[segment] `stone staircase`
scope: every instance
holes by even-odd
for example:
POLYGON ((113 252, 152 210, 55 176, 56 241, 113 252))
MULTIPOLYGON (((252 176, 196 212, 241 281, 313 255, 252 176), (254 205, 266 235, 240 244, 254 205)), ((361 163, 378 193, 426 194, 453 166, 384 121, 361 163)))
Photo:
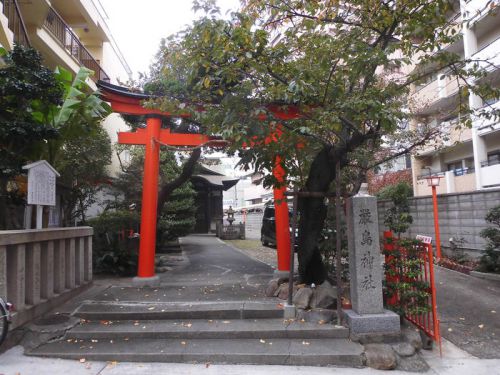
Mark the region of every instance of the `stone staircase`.
POLYGON ((331 324, 323 324, 283 319, 283 308, 274 301, 254 301, 210 302, 123 302, 103 301, 83 303, 72 315, 80 318, 80 323, 65 333, 64 337, 29 350, 25 354, 35 356, 108 361, 121 361, 202 363, 331 366, 363 367, 363 346, 348 340, 349 329, 331 324))

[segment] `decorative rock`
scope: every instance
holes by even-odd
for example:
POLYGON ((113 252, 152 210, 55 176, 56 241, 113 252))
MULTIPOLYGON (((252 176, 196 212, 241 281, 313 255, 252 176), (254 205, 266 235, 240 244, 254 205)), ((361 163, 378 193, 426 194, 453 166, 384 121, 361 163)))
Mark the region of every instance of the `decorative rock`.
POLYGON ((412 329, 407 329, 402 332, 405 341, 412 345, 417 351, 421 349, 422 349, 422 340, 418 330, 412 329))
POLYGON ((298 308, 303 309, 307 309, 309 305, 313 292, 310 288, 299 288, 293 297, 293 304, 298 308))
MULTIPOLYGON (((288 283, 285 283, 281 284, 275 293, 275 297, 276 295, 279 299, 286 300, 288 299, 289 285, 288 283)), ((292 292, 294 292, 297 290, 295 286, 293 286, 293 288, 292 292)))
POLYGON ((415 354, 415 350, 416 351, 414 346, 407 342, 401 342, 396 344, 392 345, 393 350, 400 356, 403 357, 409 357, 415 354))
POLYGON ((314 288, 312 296, 310 303, 311 308, 320 308, 331 309, 336 308, 337 291, 335 287, 334 287, 326 280, 324 283, 314 288))
POLYGON ((336 312, 333 310, 323 309, 305 310, 299 309, 297 312, 297 319, 302 321, 302 318, 305 322, 322 323, 328 323, 334 320, 336 316, 336 312))
POLYGON ((390 345, 384 344, 369 344, 365 346, 365 354, 367 367, 368 366, 375 369, 384 370, 390 370, 394 369, 397 365, 397 359, 396 355, 392 349, 390 345))
POLYGON ((275 296, 276 291, 277 291, 279 286, 278 281, 277 279, 274 279, 270 280, 266 289, 265 293, 267 297, 271 297, 275 296))
POLYGON ((410 372, 417 372, 424 373, 430 370, 428 365, 423 358, 420 357, 420 355, 416 355, 409 357, 399 357, 398 362, 397 370, 401 371, 410 372))

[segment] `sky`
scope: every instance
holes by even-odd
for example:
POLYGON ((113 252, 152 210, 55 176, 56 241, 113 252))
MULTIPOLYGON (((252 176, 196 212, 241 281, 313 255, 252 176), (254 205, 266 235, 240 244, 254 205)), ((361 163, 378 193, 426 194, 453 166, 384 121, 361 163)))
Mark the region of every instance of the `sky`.
MULTIPOLYGON (((150 64, 159 47, 161 39, 182 30, 195 19, 199 17, 201 13, 195 14, 192 10, 192 0, 99 0, 108 16, 107 22, 112 34, 131 69, 135 79, 138 72, 148 72, 150 64)), ((237 10, 239 0, 217 0, 223 16, 228 9, 237 10)))

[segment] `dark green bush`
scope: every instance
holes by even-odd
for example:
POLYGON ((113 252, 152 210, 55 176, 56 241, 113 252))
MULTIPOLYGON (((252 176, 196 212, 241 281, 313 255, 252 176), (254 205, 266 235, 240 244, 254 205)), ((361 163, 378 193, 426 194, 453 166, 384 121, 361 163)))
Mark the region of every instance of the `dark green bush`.
POLYGON ((138 238, 129 238, 129 234, 128 230, 131 229, 135 232, 139 229, 140 216, 135 212, 120 210, 118 211, 108 211, 95 218, 89 220, 88 224, 94 228, 93 245, 93 260, 94 272, 99 273, 114 274, 122 276, 131 276, 135 274, 137 270, 138 256, 138 238))
POLYGON ((376 196, 380 199, 390 199, 394 205, 385 212, 384 223, 387 227, 399 237, 401 234, 407 231, 409 227, 413 222, 413 218, 410 211, 408 198, 412 196, 413 192, 412 188, 405 182, 389 186, 380 191, 376 196))
POLYGON ((489 227, 482 230, 480 235, 487 240, 487 245, 484 253, 480 259, 478 270, 483 272, 500 273, 500 205, 491 209, 485 217, 485 220, 489 223, 494 225, 497 227, 489 227))

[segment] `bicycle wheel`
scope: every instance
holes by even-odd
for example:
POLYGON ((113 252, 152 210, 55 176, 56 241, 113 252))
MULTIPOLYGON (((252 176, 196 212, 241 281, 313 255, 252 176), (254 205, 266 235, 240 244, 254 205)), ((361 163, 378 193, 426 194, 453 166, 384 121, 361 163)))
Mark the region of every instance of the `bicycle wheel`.
POLYGON ((1 302, 0 305, 0 345, 2 344, 6 337, 8 329, 8 325, 7 312, 3 304, 1 302))

